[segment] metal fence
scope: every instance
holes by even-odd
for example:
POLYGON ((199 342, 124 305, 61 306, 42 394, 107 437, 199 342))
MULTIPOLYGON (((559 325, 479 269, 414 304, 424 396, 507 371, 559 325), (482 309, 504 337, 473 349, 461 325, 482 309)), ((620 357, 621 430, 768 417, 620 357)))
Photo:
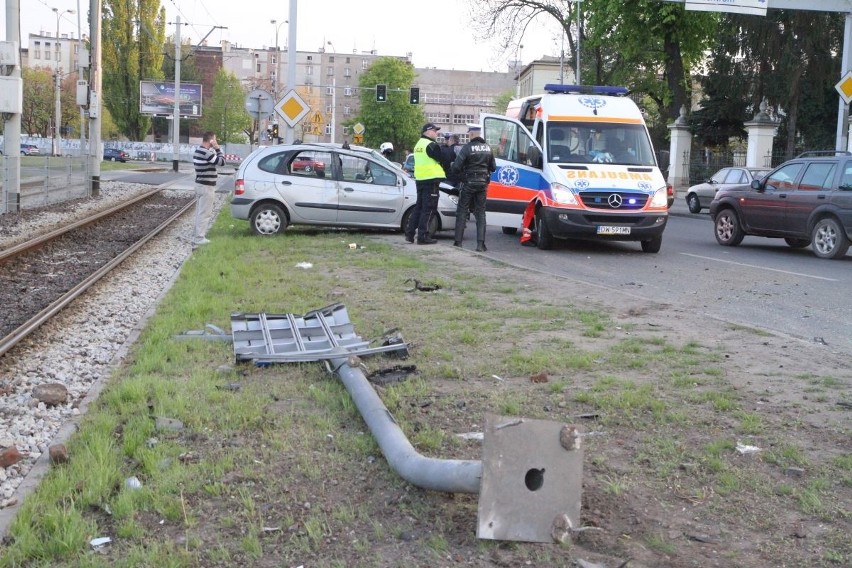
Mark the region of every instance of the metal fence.
POLYGON ((71 156, 3 156, 0 166, 2 168, 0 213, 4 213, 19 209, 29 209, 89 196, 88 181, 90 177, 87 157, 71 156), (10 194, 6 189, 18 185, 14 175, 20 170, 19 194, 12 193, 18 203, 10 203, 10 194))

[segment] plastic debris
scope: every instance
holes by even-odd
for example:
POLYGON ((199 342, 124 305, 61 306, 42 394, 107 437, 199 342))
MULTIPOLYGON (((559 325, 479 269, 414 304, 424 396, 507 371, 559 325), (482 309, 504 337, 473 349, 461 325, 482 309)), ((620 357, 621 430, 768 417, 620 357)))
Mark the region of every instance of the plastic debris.
POLYGON ((457 434, 457 436, 463 439, 468 440, 484 440, 484 432, 469 432, 465 433, 457 434))
POLYGON ((736 449, 740 454, 752 454, 761 451, 760 447, 743 444, 737 440, 736 449))
POLYGON ((135 476, 131 476, 125 480, 124 484, 127 489, 141 489, 142 485, 141 481, 135 476))
POLYGON ((295 265, 297 268, 308 269, 313 267, 313 264, 309 262, 300 262, 295 265))
POLYGON ((111 537, 99 537, 91 540, 90 545, 94 548, 99 548, 111 542, 111 537))

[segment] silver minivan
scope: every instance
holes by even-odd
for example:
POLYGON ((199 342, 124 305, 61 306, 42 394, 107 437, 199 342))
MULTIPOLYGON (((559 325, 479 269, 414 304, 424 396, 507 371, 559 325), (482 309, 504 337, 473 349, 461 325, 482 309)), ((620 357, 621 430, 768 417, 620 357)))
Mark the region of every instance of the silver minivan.
MULTIPOLYGON (((344 227, 385 229, 402 231, 408 222, 417 194, 414 180, 400 168, 372 149, 356 146, 345 148, 341 144, 323 143, 302 143, 290 145, 277 145, 261 147, 244 159, 236 172, 230 210, 234 218, 249 221, 253 232, 260 235, 272 235, 283 233, 289 225, 320 225, 344 227)), ((430 222, 430 234, 454 229, 457 198, 441 192, 437 214, 430 222)))

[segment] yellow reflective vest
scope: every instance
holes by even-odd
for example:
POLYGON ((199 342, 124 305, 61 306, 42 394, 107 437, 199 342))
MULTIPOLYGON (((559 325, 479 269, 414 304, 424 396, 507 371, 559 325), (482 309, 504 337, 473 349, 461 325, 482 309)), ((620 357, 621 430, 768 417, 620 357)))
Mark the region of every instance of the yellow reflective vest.
POLYGON ((446 177, 443 167, 440 163, 429 156, 426 151, 427 146, 434 141, 426 137, 421 137, 416 144, 413 151, 414 157, 415 168, 414 172, 416 180, 425 180, 438 178, 442 179, 446 177))

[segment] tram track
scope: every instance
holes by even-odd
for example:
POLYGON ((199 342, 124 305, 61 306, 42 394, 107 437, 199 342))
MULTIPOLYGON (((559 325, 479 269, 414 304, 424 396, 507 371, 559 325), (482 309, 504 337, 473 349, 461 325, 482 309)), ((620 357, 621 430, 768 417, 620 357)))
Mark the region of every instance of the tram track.
POLYGON ((194 196, 176 195, 157 189, 140 194, 132 199, 0 252, 0 353, 1 357, 27 336, 39 328, 188 211, 194 204, 194 196))

